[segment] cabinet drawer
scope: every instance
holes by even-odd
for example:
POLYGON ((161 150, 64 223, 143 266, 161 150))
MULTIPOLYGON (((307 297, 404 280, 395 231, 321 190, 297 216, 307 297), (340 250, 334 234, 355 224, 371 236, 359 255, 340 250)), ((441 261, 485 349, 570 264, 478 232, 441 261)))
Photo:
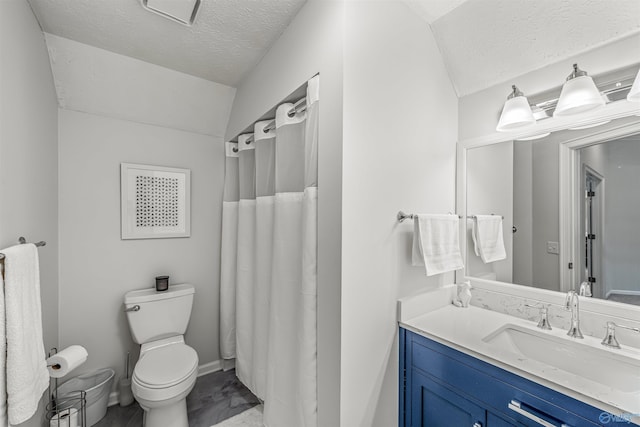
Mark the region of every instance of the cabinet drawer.
POLYGON ((434 379, 492 412, 500 413, 526 425, 534 425, 528 417, 519 412, 530 413, 559 425, 563 423, 573 427, 580 426, 596 426, 603 411, 497 367, 411 332, 407 332, 406 340, 407 362, 406 369, 415 370, 434 379), (519 403, 523 409, 509 409, 510 402, 515 408, 519 403))

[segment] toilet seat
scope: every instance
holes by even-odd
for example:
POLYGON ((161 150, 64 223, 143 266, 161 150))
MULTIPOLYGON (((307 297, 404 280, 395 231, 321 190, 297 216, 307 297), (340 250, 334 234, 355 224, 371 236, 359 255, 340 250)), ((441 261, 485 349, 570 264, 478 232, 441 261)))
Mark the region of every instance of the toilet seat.
POLYGON ((132 390, 135 396, 151 401, 159 401, 171 398, 191 389, 197 376, 198 360, 197 354, 194 349, 183 343, 177 343, 149 349, 142 354, 134 369, 132 380, 132 390))
POLYGON ((137 380, 139 384, 151 388, 167 388, 179 383, 191 375, 193 370, 197 369, 198 358, 195 350, 185 344, 173 344, 151 349, 144 353, 136 365, 134 371, 133 378, 137 380))

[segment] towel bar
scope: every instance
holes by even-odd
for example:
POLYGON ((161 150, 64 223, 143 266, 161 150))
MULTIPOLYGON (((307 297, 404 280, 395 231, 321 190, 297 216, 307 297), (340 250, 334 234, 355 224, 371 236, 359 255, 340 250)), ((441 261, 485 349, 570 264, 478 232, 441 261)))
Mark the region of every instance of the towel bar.
MULTIPOLYGON (((470 219, 476 219, 477 217, 477 215, 471 215, 466 218, 470 219)), ((496 214, 491 213, 493 214, 489 214, 493 216, 494 215, 496 214)), ((504 216, 501 216, 502 219, 504 219, 504 216)))
MULTIPOLYGON (((399 211, 397 215, 397 220, 398 222, 402 222, 406 219, 414 219, 414 218, 416 214, 407 214, 402 211, 399 211)), ((462 218, 462 216, 458 214, 458 218, 462 218)))
MULTIPOLYGON (((0 272, 2 276, 4 280, 4 265, 5 255, 2 253, 0 253, 0 272)), ((46 241, 40 241, 33 244, 37 247, 41 247, 46 245, 46 241)), ((20 238, 19 236, 18 243, 21 244, 25 244, 27 243, 25 238, 21 236, 20 238)))

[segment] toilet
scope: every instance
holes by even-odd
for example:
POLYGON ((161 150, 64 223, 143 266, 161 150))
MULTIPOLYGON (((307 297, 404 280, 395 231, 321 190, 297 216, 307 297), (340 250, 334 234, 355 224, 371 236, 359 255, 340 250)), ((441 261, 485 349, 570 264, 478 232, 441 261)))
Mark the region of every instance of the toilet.
POLYGON ((144 411, 144 427, 188 427, 186 397, 194 387, 198 371, 198 357, 196 351, 185 343, 184 338, 191 312, 195 290, 191 284, 171 285, 167 291, 159 292, 154 288, 131 291, 125 294, 124 299, 125 310, 132 336, 135 342, 141 345, 139 361, 135 365, 131 381, 132 393, 144 411))

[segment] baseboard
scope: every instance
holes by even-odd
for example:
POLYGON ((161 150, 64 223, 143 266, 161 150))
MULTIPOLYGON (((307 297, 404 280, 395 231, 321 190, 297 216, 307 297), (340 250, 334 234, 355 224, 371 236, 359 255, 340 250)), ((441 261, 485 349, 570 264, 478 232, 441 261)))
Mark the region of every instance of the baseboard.
POLYGON ((119 404, 119 392, 117 391, 113 391, 115 392, 111 392, 109 396, 108 405, 109 407, 112 406, 119 404))
MULTIPOLYGON (((198 377, 205 375, 222 370, 223 366, 221 360, 214 360, 216 361, 209 362, 198 366, 198 377)), ((109 394, 108 406, 113 406, 119 404, 119 391, 115 391, 109 394)))
POLYGON ((198 377, 215 372, 222 370, 222 361, 220 360, 216 360, 211 362, 203 364, 198 366, 198 377))

